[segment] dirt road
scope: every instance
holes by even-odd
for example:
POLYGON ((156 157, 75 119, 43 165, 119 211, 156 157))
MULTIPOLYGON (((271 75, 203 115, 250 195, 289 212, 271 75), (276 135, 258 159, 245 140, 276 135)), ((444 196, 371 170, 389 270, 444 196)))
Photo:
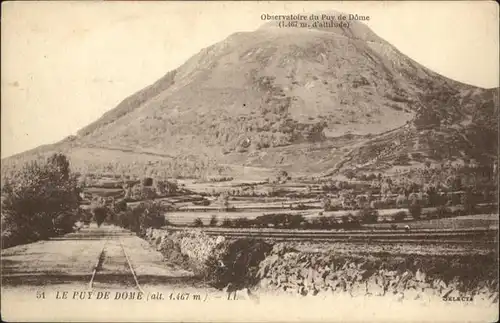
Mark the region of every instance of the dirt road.
POLYGON ((192 279, 192 273, 179 268, 169 267, 163 261, 161 254, 150 247, 148 243, 126 230, 113 226, 104 226, 99 228, 92 224, 90 227, 81 229, 80 231, 46 241, 40 241, 35 243, 13 247, 2 251, 2 282, 4 287, 15 286, 62 286, 70 284, 74 286, 96 288, 138 288, 137 284, 141 286, 177 283, 187 280, 192 279), (97 271, 93 272, 97 264, 97 271))
POLYGON ((135 306, 143 302, 151 302, 156 303, 181 297, 186 298, 185 293, 189 293, 197 298, 206 297, 206 293, 214 291, 206 287, 189 271, 167 264, 160 253, 153 249, 149 244, 132 233, 118 227, 105 225, 99 228, 95 224, 74 233, 44 241, 13 247, 2 251, 2 294, 1 311, 3 320, 38 320, 42 317, 49 321, 54 317, 70 319, 78 311, 82 315, 98 315, 94 310, 100 308, 104 310, 126 305, 135 306))

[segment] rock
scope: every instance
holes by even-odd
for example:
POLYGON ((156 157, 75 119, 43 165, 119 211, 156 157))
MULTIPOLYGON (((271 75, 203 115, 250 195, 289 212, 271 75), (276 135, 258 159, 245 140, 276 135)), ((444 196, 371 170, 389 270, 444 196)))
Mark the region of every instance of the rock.
POLYGON ((271 282, 270 279, 266 278, 264 278, 260 280, 259 285, 263 288, 265 289, 270 287, 271 286, 271 282))
POLYGON ((434 279, 432 283, 432 287, 437 290, 440 295, 442 291, 442 290, 447 288, 447 284, 441 279, 434 279))
POLYGON ((419 285, 418 282, 413 279, 408 279, 406 282, 405 288, 410 289, 410 288, 417 289, 418 289, 419 285))
POLYGON ((390 278, 396 277, 397 273, 396 271, 383 271, 383 273, 382 274, 387 277, 392 277, 390 278))
POLYGON ((365 286, 365 293, 368 294, 376 296, 383 296, 385 295, 385 291, 384 284, 381 280, 381 278, 377 276, 372 276, 366 281, 365 286))
POLYGON ((286 261, 291 261, 296 259, 297 255, 297 253, 295 252, 288 252, 283 255, 283 259, 286 261))
POLYGON ((490 295, 489 299, 493 304, 498 303, 499 299, 499 294, 498 292, 494 292, 490 295))
POLYGON ((293 252, 297 251, 295 249, 290 247, 288 244, 282 242, 280 243, 276 243, 273 247, 271 251, 272 254, 275 254, 281 256, 289 252, 293 252))
POLYGON ((426 278, 426 274, 423 272, 419 270, 421 269, 417 269, 417 271, 415 275, 415 280, 421 282, 425 282, 426 278))
POLYGON ((420 298, 420 292, 413 288, 409 288, 404 291, 404 295, 405 299, 411 300, 415 300, 420 298))
POLYGON ((337 281, 334 287, 335 291, 340 291, 345 292, 347 289, 347 282, 343 279, 341 279, 337 281))
POLYGON ((217 236, 216 240, 215 241, 215 245, 218 245, 222 243, 226 240, 225 237, 221 236, 217 236))
POLYGON ((460 294, 458 290, 451 288, 445 288, 447 289, 443 289, 440 296, 443 297, 460 297, 460 294))
POLYGON ((350 288, 350 295, 353 297, 357 297, 366 295, 366 287, 364 284, 360 283, 354 283, 356 284, 352 284, 350 288))

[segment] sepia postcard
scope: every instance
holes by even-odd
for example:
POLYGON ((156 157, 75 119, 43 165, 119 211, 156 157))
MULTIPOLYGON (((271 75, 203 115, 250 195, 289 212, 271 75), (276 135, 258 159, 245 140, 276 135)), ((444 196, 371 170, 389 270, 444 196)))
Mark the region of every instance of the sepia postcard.
POLYGON ((499 5, 492 1, 419 1, 389 2, 341 1, 192 2, 170 1, 11 1, 1 3, 1 319, 8 322, 493 322, 499 317, 498 199, 499 89, 499 5))

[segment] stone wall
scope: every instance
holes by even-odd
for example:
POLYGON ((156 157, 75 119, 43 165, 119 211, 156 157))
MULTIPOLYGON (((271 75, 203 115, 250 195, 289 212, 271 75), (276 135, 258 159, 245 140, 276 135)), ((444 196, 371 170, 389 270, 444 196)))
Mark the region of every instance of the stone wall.
POLYGON ((341 256, 330 253, 319 253, 301 252, 288 248, 281 244, 276 244, 271 254, 261 263, 258 274, 262 291, 270 290, 303 295, 322 295, 344 293, 353 296, 378 296, 391 297, 399 301, 406 299, 428 301, 442 301, 444 297, 448 298, 465 297, 473 297, 474 301, 498 303, 498 280, 496 276, 496 263, 491 256, 422 256, 407 255, 403 256, 384 255, 376 256, 341 256))
MULTIPOLYGON (((275 243, 266 258, 260 262, 256 275, 259 282, 255 289, 262 293, 273 292, 306 296, 337 295, 342 294, 352 297, 377 297, 392 298, 396 301, 409 300, 420 300, 425 303, 460 297, 468 298, 472 297, 474 302, 481 302, 489 304, 497 304, 499 299, 498 294, 497 259, 496 255, 395 255, 391 253, 385 253, 365 255, 353 255, 337 254, 333 251, 323 252, 308 252, 295 250, 282 243, 275 243)), ((170 232, 160 229, 148 229, 145 238, 163 254, 167 263, 181 265, 199 274, 208 268, 205 265, 207 259, 213 254, 217 260, 217 253, 223 254, 225 241, 224 237, 210 237, 198 229, 170 232)))
POLYGON ((195 229, 179 231, 170 231, 150 228, 146 230, 145 239, 151 243, 156 249, 162 253, 166 260, 173 264, 181 265, 190 269, 196 272, 200 272, 204 269, 204 265, 209 256, 218 251, 216 247, 225 241, 224 237, 213 237, 206 235, 201 229, 195 229))

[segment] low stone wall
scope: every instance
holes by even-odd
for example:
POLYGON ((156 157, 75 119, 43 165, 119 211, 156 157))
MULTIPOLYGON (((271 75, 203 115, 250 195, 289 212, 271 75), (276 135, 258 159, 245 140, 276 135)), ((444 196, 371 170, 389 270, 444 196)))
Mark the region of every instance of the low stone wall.
POLYGON ((196 272, 200 272, 204 270, 204 265, 209 256, 218 251, 216 247, 225 241, 224 237, 213 237, 209 236, 199 229, 186 230, 170 232, 167 230, 150 228, 146 230, 145 239, 155 246, 156 250, 161 252, 165 259, 170 263, 184 266, 196 272))
MULTIPOLYGON (((368 255, 354 255, 336 254, 332 251, 328 252, 308 252, 295 250, 282 243, 275 243, 267 256, 259 263, 256 275, 259 282, 254 288, 263 293, 274 292, 308 296, 335 295, 344 294, 351 297, 375 297, 380 296, 392 298, 396 301, 409 300, 420 300, 426 303, 461 298, 466 302, 470 301, 497 304, 499 299, 496 255, 444 255, 440 256, 422 255, 395 255, 387 253, 368 255)), ((180 265, 197 273, 202 273, 207 269, 206 262, 211 255, 217 259, 222 259, 227 243, 223 237, 210 237, 198 229, 170 232, 158 229, 148 229, 145 238, 164 255, 166 263, 180 265), (222 255, 217 258, 218 252, 222 255)))
POLYGON ((396 300, 406 299, 428 301, 442 301, 446 299, 461 297, 467 302, 471 296, 475 301, 498 303, 498 280, 496 276, 496 265, 494 259, 487 256, 451 257, 412 256, 396 257, 390 255, 382 256, 341 256, 329 253, 309 253, 292 250, 281 244, 275 244, 271 254, 260 264, 259 274, 261 291, 270 290, 303 295, 318 295, 346 293, 354 297, 361 296, 377 296, 392 297, 396 300))

